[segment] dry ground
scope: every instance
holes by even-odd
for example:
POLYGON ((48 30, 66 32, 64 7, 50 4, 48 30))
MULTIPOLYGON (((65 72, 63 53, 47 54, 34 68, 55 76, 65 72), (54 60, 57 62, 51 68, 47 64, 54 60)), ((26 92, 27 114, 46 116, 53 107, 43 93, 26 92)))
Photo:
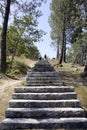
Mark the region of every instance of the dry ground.
MULTIPOLYGON (((6 77, 1 78, 0 76, 0 122, 4 119, 5 115, 5 110, 7 109, 9 100, 10 100, 15 87, 23 86, 25 82, 25 77, 19 78, 20 79, 17 78, 16 80, 6 77)), ((26 65, 30 66, 28 67, 33 67, 36 62, 37 61, 33 61, 29 59, 25 59, 24 57, 20 58, 17 58, 16 56, 16 60, 18 60, 18 61, 26 63, 26 65)))
POLYGON ((13 94, 14 87, 18 87, 16 86, 20 87, 18 86, 24 86, 22 85, 24 81, 24 78, 18 79, 20 80, 15 80, 7 78, 8 79, 0 79, 0 121, 2 121, 5 115, 5 111, 8 106, 8 103, 11 98, 12 92, 13 94))
POLYGON ((62 67, 59 65, 57 60, 54 59, 49 62, 54 66, 54 67, 56 71, 60 72, 61 76, 61 80, 63 81, 64 85, 68 85, 76 87, 75 88, 75 90, 77 94, 77 98, 80 99, 82 106, 83 107, 87 110, 87 77, 85 78, 83 78, 80 76, 84 69, 84 68, 83 66, 75 65, 74 65, 70 63, 63 63, 62 67))

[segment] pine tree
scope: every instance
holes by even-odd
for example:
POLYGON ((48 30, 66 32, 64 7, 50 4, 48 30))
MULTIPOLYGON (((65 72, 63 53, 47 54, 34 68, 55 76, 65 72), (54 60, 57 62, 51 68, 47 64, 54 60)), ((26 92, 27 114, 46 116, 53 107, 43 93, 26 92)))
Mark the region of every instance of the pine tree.
POLYGON ((1 72, 4 73, 6 72, 6 67, 7 69, 6 62, 6 39, 7 29, 9 17, 10 11, 11 0, 6 0, 5 14, 4 17, 3 25, 2 32, 1 45, 1 72))

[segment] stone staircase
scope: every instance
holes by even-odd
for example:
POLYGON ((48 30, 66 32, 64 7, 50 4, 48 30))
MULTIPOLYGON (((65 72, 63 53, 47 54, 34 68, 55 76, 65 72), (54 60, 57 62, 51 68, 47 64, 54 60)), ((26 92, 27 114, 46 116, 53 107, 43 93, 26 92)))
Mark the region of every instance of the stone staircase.
MULTIPOLYGON (((12 98, 9 103, 9 108, 7 109, 5 114, 6 118, 1 124, 1 129, 4 130, 22 130, 29 129, 27 130, 36 129, 40 130, 43 129, 47 130, 45 129, 56 130, 61 129, 72 130, 70 129, 77 130, 75 129, 82 130, 87 130, 87 119, 85 116, 85 112, 83 108, 81 106, 80 102, 77 98, 77 96, 74 90, 74 87, 70 86, 63 86, 61 79, 58 83, 59 78, 59 74, 53 70, 52 71, 48 71, 48 68, 51 68, 49 67, 44 67, 44 72, 40 72, 43 70, 38 68, 38 72, 35 66, 32 72, 28 73, 26 80, 26 87, 15 88, 13 93, 12 98), (40 79, 41 76, 41 81, 40 79), (47 79, 48 81, 45 80, 47 79), (51 81, 50 79, 51 77, 51 81)), ((43 63, 44 65, 47 63, 43 63)))
POLYGON ((60 76, 60 74, 54 71, 52 72, 28 72, 27 75, 26 82, 26 86, 55 86, 53 85, 58 86, 60 85, 60 86, 64 84, 62 83, 59 74, 60 76))
POLYGON ((63 85, 62 81, 61 83, 61 78, 60 73, 56 72, 52 66, 51 66, 47 60, 44 60, 37 62, 35 66, 36 67, 33 67, 32 71, 31 71, 27 73, 26 82, 26 86, 54 86, 55 85, 56 86, 63 85))

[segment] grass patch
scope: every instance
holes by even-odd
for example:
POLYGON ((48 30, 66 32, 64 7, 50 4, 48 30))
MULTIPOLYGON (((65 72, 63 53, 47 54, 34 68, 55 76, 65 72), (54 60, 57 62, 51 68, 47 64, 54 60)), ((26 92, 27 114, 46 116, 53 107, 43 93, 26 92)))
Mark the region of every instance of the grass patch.
POLYGON ((26 81, 22 81, 21 84, 23 87, 25 85, 26 81))
POLYGON ((7 73, 6 74, 10 77, 15 78, 19 78, 25 76, 27 73, 28 69, 29 69, 31 68, 24 63, 25 62, 18 61, 14 61, 12 67, 13 68, 8 68, 7 73))
POLYGON ((71 63, 63 63, 62 66, 59 65, 57 60, 55 59, 54 58, 51 62, 51 63, 55 68, 56 71, 60 72, 61 76, 61 79, 64 84, 64 85, 68 86, 66 85, 70 86, 74 86, 75 88, 75 90, 77 94, 77 98, 81 101, 82 106, 87 110, 87 78, 83 78, 79 75, 83 72, 84 68, 85 67, 78 65, 74 65, 71 63))
POLYGON ((77 86, 79 87, 75 87, 75 91, 76 91, 78 99, 80 100, 83 107, 87 110, 87 87, 83 86, 77 86))
MULTIPOLYGON (((32 69, 30 68, 33 67, 36 62, 37 61, 32 61, 32 60, 24 58, 25 57, 22 57, 18 58, 20 57, 15 57, 15 60, 14 60, 12 68, 10 66, 8 69, 6 75, 0 73, 0 86, 1 84, 0 89, 1 87, 0 92, 0 123, 5 117, 5 111, 8 107, 9 104, 8 103, 11 98, 12 98, 12 94, 14 89, 14 87, 18 86, 20 83, 20 87, 21 86, 25 85, 25 81, 23 79, 22 81, 18 80, 16 80, 20 82, 16 83, 15 82, 17 81, 12 79, 19 79, 23 77, 25 77, 25 76, 27 73, 28 69, 32 69), (13 83, 12 85, 10 84, 13 83), (9 82, 9 84, 7 83, 9 82), (8 79, 8 82, 7 81, 8 79)), ((10 65, 8 62, 8 66, 10 65)))
POLYGON ((3 92, 0 96, 0 109, 1 107, 0 112, 0 121, 2 121, 5 117, 5 111, 8 107, 8 102, 11 98, 11 97, 13 90, 9 85, 7 88, 4 88, 3 92))
POLYGON ((0 79, 5 78, 7 78, 6 74, 0 73, 0 79))

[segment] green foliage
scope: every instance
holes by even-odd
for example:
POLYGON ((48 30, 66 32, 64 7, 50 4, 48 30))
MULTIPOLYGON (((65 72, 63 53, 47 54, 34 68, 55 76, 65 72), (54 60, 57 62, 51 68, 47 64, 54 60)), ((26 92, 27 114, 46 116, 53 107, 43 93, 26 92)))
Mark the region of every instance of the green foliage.
POLYGON ((40 54, 36 46, 28 46, 30 47, 27 46, 25 50, 24 56, 27 58, 29 58, 33 60, 37 60, 40 54))
POLYGON ((62 61, 66 62, 66 45, 68 40, 69 40, 71 25, 71 23, 73 16, 72 14, 75 14, 73 2, 69 0, 52 0, 51 7, 51 14, 49 20, 50 25, 52 29, 51 33, 51 37, 54 42, 51 43, 55 43, 59 45, 60 45, 61 50, 60 59, 60 63, 62 63, 62 61))
MULTIPOLYGON (((67 0, 52 0, 51 5, 51 14, 49 20, 50 25, 52 29, 51 33, 51 37, 53 41, 52 43, 55 45, 54 43, 58 43, 58 42, 63 45, 63 42, 68 43, 74 44, 72 45, 71 46, 73 51, 68 53, 68 57, 70 60, 70 56, 72 58, 71 62, 74 59, 73 56, 76 57, 78 54, 80 58, 82 56, 80 55, 86 52, 87 52, 87 44, 86 40, 87 34, 86 28, 87 30, 87 1, 85 0, 71 0, 73 1, 67 0), (65 35, 64 33, 65 30, 65 35)), ((62 49, 63 50, 65 50, 64 45, 62 49)), ((62 50, 61 52, 63 52, 62 50)))
POLYGON ((71 63, 74 61, 74 57, 76 56, 74 56, 72 47, 68 47, 67 52, 67 61, 71 63))
MULTIPOLYGON (((29 66, 28 66, 23 62, 18 61, 14 61, 11 68, 9 67, 8 68, 7 73, 6 74, 11 77, 13 78, 18 77, 22 77, 20 76, 26 75, 29 68, 29 66)), ((10 67, 10 63, 8 63, 8 67, 9 65, 10 67)))
MULTIPOLYGON (((4 55, 1 55, 1 72, 2 70, 4 74, 6 71, 6 57, 10 55, 12 56, 11 63, 12 64, 14 60, 14 57, 17 55, 25 54, 25 49, 27 43, 29 49, 29 46, 33 45, 34 48, 34 43, 40 41, 44 33, 43 31, 38 29, 38 21, 37 21, 40 16, 42 16, 42 12, 39 9, 40 5, 41 7, 42 2, 45 2, 45 0, 38 0, 40 1, 35 0, 23 1, 25 0, 18 1, 20 0, 5 0, 1 0, 0 5, 0 14, 5 15, 7 16, 1 17, 1 18, 4 22, 2 29, 3 35, 1 39, 2 43, 1 47, 2 53, 0 53, 4 55), (9 22, 9 27, 7 27, 8 23, 7 25, 9 19, 8 19, 10 15, 11 15, 11 22, 9 22), (8 10, 8 6, 9 8, 9 13, 8 10), (18 51, 21 50, 21 52, 18 51), (6 14, 8 13, 8 15, 6 14), (6 12, 7 10, 7 13, 6 12)), ((32 50, 36 50, 34 49, 32 49, 32 50)), ((26 51, 28 52, 30 50, 26 51)), ((37 56, 37 53, 36 54, 37 56)))
POLYGON ((13 25, 10 26, 8 30, 7 37, 7 53, 8 55, 12 55, 12 63, 14 59, 14 56, 20 56, 24 54, 26 57, 34 59, 38 59, 37 58, 39 54, 39 53, 38 49, 34 46, 34 43, 40 41, 40 40, 42 37, 44 33, 42 30, 38 30, 37 28, 38 24, 37 21, 37 17, 38 17, 41 15, 37 13, 39 12, 33 13, 33 11, 34 10, 29 11, 32 12, 32 13, 30 13, 27 15, 19 17, 20 18, 14 17, 14 21, 13 25))

